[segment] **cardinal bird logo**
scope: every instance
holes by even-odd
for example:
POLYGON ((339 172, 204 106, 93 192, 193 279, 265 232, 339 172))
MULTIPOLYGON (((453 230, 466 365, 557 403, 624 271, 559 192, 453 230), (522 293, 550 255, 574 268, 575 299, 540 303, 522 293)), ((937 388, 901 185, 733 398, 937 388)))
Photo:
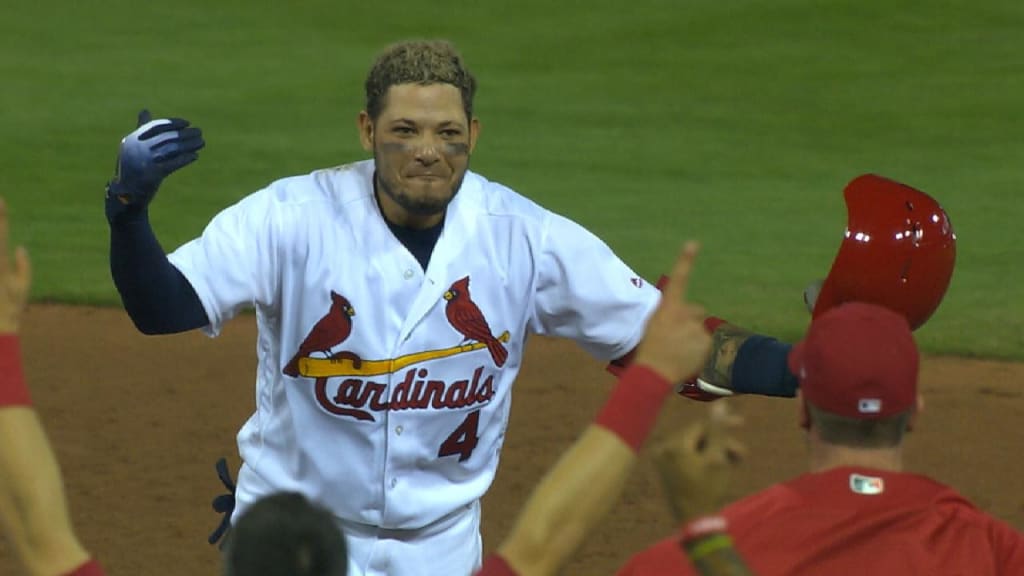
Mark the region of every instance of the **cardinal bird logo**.
MULTIPOLYGON (((317 322, 301 344, 298 351, 283 369, 283 373, 296 378, 299 374, 299 360, 315 352, 329 354, 331 349, 344 341, 351 335, 353 319, 356 313, 350 302, 343 296, 331 291, 330 295, 332 303, 328 313, 317 322)), ((350 352, 343 352, 345 356, 352 359, 358 369, 361 360, 350 352)))
POLYGON ((450 288, 444 293, 444 298, 447 302, 445 310, 447 318, 451 325, 464 336, 464 340, 476 340, 486 346, 495 364, 499 367, 503 366, 507 359, 508 353, 504 345, 493 334, 484 316, 477 305, 471 299, 469 289, 469 277, 466 276, 452 284, 450 288))

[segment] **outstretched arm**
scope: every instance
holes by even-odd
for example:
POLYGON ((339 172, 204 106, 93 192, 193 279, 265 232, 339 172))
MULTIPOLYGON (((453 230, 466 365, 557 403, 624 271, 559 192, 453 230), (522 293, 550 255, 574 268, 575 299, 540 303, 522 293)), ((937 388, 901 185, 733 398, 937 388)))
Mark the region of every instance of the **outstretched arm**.
POLYGON ((709 338, 701 322, 703 311, 684 302, 685 288, 697 247, 689 243, 677 263, 660 304, 648 323, 644 339, 637 350, 635 363, 625 371, 598 416, 541 481, 522 510, 512 532, 500 546, 498 553, 488 558, 480 575, 517 574, 521 576, 544 576, 556 573, 580 545, 591 529, 616 503, 637 460, 637 453, 652 428, 662 403, 672 390, 672 383, 697 370, 707 354, 709 338))
MULTIPOLYGON (((637 452, 619 434, 596 422, 587 427, 583 434, 563 455, 537 486, 521 511, 513 530, 502 543, 498 553, 519 576, 543 576, 556 574, 584 540, 592 527, 606 515, 619 499, 637 460, 637 452)), ((671 384, 663 377, 640 364, 628 368, 608 403, 634 398, 634 402, 660 407, 661 403, 671 392, 671 384)), ((642 439, 653 422, 656 411, 649 409, 645 430, 632 434, 642 439)), ((617 407, 606 405, 601 414, 606 414, 617 407)), ((483 571, 480 576, 491 576, 489 572, 483 571)), ((639 418, 633 425, 641 425, 639 418)))
POLYGON ((164 334, 180 332, 204 326, 209 323, 203 306, 192 286, 180 271, 171 264, 153 232, 148 219, 148 205, 165 177, 195 160, 204 143, 200 131, 182 119, 151 120, 147 110, 140 112, 137 129, 122 140, 115 178, 107 186, 106 201, 106 215, 111 228, 110 265, 111 274, 126 310, 139 330, 147 334, 164 334))
POLYGON ((8 261, 6 205, 0 199, 0 523, 22 562, 33 576, 49 576, 72 574, 76 576, 101 576, 99 565, 89 560, 89 556, 73 532, 68 512, 58 464, 35 411, 24 383, 18 336, 21 314, 27 298, 30 282, 30 265, 27 253, 23 248, 17 249, 13 263, 8 261))
POLYGON ((795 396, 798 384, 796 377, 788 370, 787 359, 791 345, 769 336, 759 334, 720 320, 716 322, 712 332, 712 351, 696 382, 697 387, 704 392, 718 396, 725 396, 733 394, 752 394, 787 397, 795 396))
MULTIPOLYGON (((8 406, 0 406, 0 518, 9 540, 31 574, 42 576, 66 575, 89 561, 89 555, 74 534, 69 516, 58 464, 36 413, 30 406, 8 406)), ((12 335, 4 334, 0 339, 5 341, 0 347, 0 360, 9 365, 11 361, 12 335)), ((9 379, 11 374, 5 373, 0 378, 9 379)), ((1 386, 12 386, 9 381, 1 386)))
MULTIPOLYGON (((788 370, 787 361, 790 345, 769 336, 757 334, 729 323, 715 316, 707 316, 704 321, 705 328, 712 336, 711 352, 701 369, 683 382, 678 391, 680 395, 696 400, 709 401, 736 394, 752 394, 787 397, 795 396, 797 385, 796 377, 788 370)), ((608 364, 607 370, 617 376, 635 361, 636 349, 608 364)), ((660 290, 668 277, 662 276, 656 285, 660 290)))

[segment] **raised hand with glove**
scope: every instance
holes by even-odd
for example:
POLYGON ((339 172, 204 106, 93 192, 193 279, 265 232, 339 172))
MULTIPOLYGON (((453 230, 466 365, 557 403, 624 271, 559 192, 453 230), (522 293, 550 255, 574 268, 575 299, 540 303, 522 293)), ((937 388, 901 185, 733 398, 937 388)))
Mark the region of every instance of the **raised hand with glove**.
POLYGON ((181 272, 171 264, 151 228, 148 219, 148 207, 164 178, 197 159, 199 150, 205 146, 201 130, 180 117, 152 120, 148 110, 143 109, 139 114, 136 129, 121 140, 114 178, 106 186, 105 212, 111 230, 110 257, 111 276, 120 294, 126 310, 139 330, 147 334, 164 334, 181 332, 206 325, 208 321, 204 308, 193 288, 181 272))
POLYGON ((179 118, 171 118, 152 120, 149 110, 144 109, 139 113, 136 129, 122 139, 117 160, 115 176, 106 186, 106 212, 108 220, 112 223, 119 218, 144 211, 155 195, 163 179, 172 173, 196 160, 199 152, 205 145, 200 128, 189 125, 189 121, 179 118))

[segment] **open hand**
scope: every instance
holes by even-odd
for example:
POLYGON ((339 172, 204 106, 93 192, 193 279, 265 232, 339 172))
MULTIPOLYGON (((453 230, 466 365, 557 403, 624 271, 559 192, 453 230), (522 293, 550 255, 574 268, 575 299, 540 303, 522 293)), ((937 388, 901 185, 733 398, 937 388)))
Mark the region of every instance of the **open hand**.
POLYGON ((742 419, 730 412, 725 401, 709 405, 707 416, 661 441, 653 448, 652 453, 665 493, 677 522, 681 523, 686 520, 713 513, 720 508, 727 493, 729 480, 733 469, 746 454, 746 448, 729 433, 743 423, 742 419))
POLYGON ((18 332, 21 317, 27 301, 31 280, 31 267, 29 257, 26 249, 20 246, 15 249, 13 263, 10 259, 8 246, 9 232, 6 202, 0 197, 0 333, 18 332))

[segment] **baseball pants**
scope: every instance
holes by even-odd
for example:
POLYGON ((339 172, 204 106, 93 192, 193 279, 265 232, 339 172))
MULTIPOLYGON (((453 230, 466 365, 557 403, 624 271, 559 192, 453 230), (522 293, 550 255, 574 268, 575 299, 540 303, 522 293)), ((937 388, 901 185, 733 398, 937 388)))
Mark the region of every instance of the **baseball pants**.
POLYGON ((480 502, 476 501, 460 508, 428 526, 416 530, 390 529, 339 520, 340 525, 346 537, 349 555, 349 576, 469 576, 480 568, 482 553, 482 539, 480 533, 480 502))

